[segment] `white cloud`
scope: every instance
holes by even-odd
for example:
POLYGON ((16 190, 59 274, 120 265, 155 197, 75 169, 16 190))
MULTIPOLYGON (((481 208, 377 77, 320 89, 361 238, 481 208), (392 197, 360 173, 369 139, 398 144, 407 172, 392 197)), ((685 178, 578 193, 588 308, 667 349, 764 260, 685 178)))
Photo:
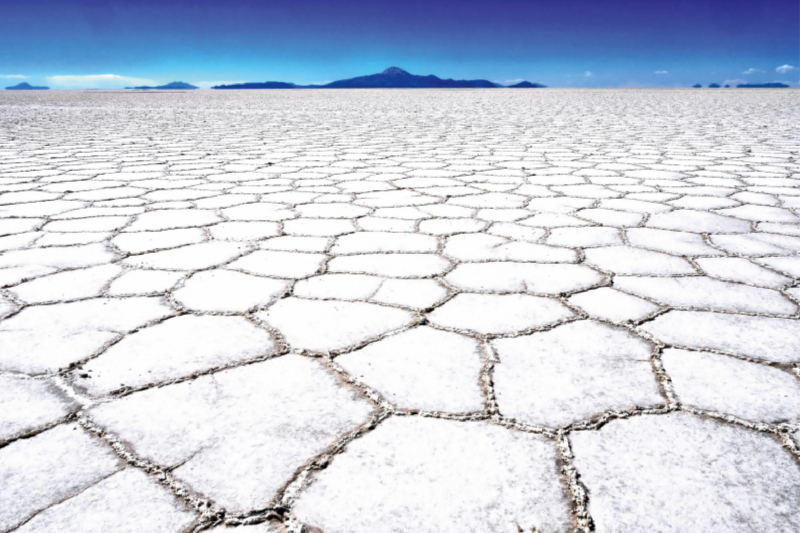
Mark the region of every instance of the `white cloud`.
POLYGON ((655 71, 655 74, 668 74, 668 71, 664 70, 658 70, 660 71, 655 71))
POLYGON ((783 74, 787 73, 794 70, 798 70, 797 67, 792 66, 787 64, 785 64, 785 65, 777 67, 776 72, 783 74))
POLYGON ((593 75, 591 71, 586 71, 584 74, 585 77, 591 77, 593 75))
POLYGON ((23 79, 27 79, 28 77, 29 76, 21 75, 12 75, 8 74, 10 75, 0 75, 0 78, 6 78, 23 79))
POLYGON ((515 78, 517 79, 512 79, 500 81, 494 81, 494 83, 497 83, 506 85, 510 85, 519 83, 526 80, 519 78, 515 78))
POLYGON ((51 86, 69 89, 75 89, 88 88, 93 89, 97 88, 102 89, 118 89, 130 86, 149 86, 158 85, 154 80, 129 77, 112 74, 101 74, 97 75, 61 75, 46 77, 47 81, 51 86))
POLYGON ((238 80, 236 81, 226 81, 223 80, 219 81, 202 81, 193 84, 202 89, 209 89, 213 87, 213 86, 238 84, 245 83, 245 81, 238 80))
POLYGON ((764 71, 759 69, 751 68, 746 71, 742 72, 742 74, 747 75, 759 73, 764 73, 764 71))
POLYGON ((740 84, 744 84, 751 83, 746 80, 742 79, 734 79, 730 80, 726 80, 720 85, 729 85, 732 87, 736 87, 736 85, 740 84))

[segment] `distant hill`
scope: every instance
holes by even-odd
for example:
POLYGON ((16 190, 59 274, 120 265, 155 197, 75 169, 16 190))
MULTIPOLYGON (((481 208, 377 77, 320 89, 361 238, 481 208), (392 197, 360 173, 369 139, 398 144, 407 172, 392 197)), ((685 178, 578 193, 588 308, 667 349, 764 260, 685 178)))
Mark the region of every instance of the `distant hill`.
POLYGON ((702 85, 698 84, 696 84, 691 87, 693 88, 702 88, 702 85))
POLYGON ((265 82, 252 82, 237 84, 213 86, 212 89, 287 89, 300 88, 302 87, 292 83, 272 81, 265 82))
POLYGON ((707 87, 712 88, 721 88, 720 84, 714 83, 712 83, 707 87))
POLYGON ((741 84, 737 85, 737 88, 789 88, 790 86, 786 84, 778 82, 773 83, 755 84, 741 84))
MULTIPOLYGON (((494 88, 503 86, 487 80, 464 80, 442 79, 433 75, 423 76, 415 75, 396 67, 391 67, 380 73, 376 74, 335 81, 324 85, 297 85, 292 83, 271 81, 265 82, 253 82, 237 84, 215 86, 214 89, 308 89, 331 88, 494 88)), ((546 86, 528 82, 522 82, 512 87, 519 88, 538 88, 546 86)))
POLYGON ((150 87, 151 86, 126 87, 126 89, 143 90, 165 90, 188 89, 198 89, 198 87, 192 85, 184 82, 179 81, 175 81, 167 84, 166 85, 150 87))
POLYGON ((48 90, 50 87, 38 86, 32 86, 26 82, 22 82, 17 85, 13 86, 6 87, 5 90, 48 90))
POLYGON ((533 83, 527 81, 523 81, 514 85, 506 86, 509 88, 546 88, 546 86, 541 84, 533 83))

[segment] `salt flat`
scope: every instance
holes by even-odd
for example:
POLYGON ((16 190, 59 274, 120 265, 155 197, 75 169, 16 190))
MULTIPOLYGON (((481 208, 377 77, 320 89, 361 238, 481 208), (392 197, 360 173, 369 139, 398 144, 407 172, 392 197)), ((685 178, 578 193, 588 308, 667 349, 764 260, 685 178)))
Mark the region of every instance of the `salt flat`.
POLYGON ((526 532, 800 532, 800 100, 794 90, 493 90, 372 90, 132 93, 63 91, 0 94, 0 532, 34 532, 526 532))

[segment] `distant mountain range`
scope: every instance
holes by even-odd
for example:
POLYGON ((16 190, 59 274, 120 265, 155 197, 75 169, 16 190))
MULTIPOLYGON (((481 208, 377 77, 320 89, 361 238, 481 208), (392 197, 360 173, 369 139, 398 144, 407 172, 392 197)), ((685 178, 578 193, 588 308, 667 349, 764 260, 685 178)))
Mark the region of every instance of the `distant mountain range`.
MULTIPOLYGON (((786 84, 778 82, 773 83, 753 84, 740 84, 735 87, 739 88, 789 88, 790 86, 786 84)), ((713 83, 708 86, 710 88, 719 88, 721 87, 718 83, 713 83)), ((702 88, 703 85, 697 84, 691 87, 695 88, 702 88)), ((731 85, 725 85, 724 88, 729 88, 731 85)))
POLYGON ((22 82, 17 85, 13 86, 6 87, 5 90, 48 90, 50 87, 38 86, 32 86, 26 82, 22 82))
POLYGON ((737 85, 737 88, 787 88, 791 86, 783 83, 777 82, 772 83, 754 84, 741 84, 737 85))
POLYGON ((151 86, 126 87, 125 89, 144 90, 165 90, 188 89, 198 89, 198 87, 192 85, 184 82, 179 81, 175 81, 167 84, 166 85, 150 87, 151 86))
MULTIPOLYGON (((442 79, 434 75, 422 76, 410 74, 406 71, 396 67, 391 67, 380 73, 336 81, 322 85, 297 85, 292 83, 272 81, 264 82, 255 82, 227 85, 214 86, 213 89, 303 89, 326 88, 496 88, 505 86, 486 80, 464 80, 442 79)), ((544 85, 524 81, 510 87, 517 88, 544 88, 544 85)))
POLYGON ((213 86, 212 89, 294 89, 313 88, 317 88, 321 86, 302 86, 287 82, 269 81, 264 82, 250 82, 235 84, 213 86))

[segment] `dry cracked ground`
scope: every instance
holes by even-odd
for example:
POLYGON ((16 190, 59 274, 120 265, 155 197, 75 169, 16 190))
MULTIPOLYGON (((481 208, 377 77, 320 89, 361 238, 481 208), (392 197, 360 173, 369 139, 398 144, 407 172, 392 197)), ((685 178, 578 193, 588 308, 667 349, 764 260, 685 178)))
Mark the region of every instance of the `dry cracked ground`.
POLYGON ((301 532, 800 532, 800 154, 800 102, 796 91, 564 90, 360 91, 157 93, 52 92, 0 94, 0 532, 301 532))

